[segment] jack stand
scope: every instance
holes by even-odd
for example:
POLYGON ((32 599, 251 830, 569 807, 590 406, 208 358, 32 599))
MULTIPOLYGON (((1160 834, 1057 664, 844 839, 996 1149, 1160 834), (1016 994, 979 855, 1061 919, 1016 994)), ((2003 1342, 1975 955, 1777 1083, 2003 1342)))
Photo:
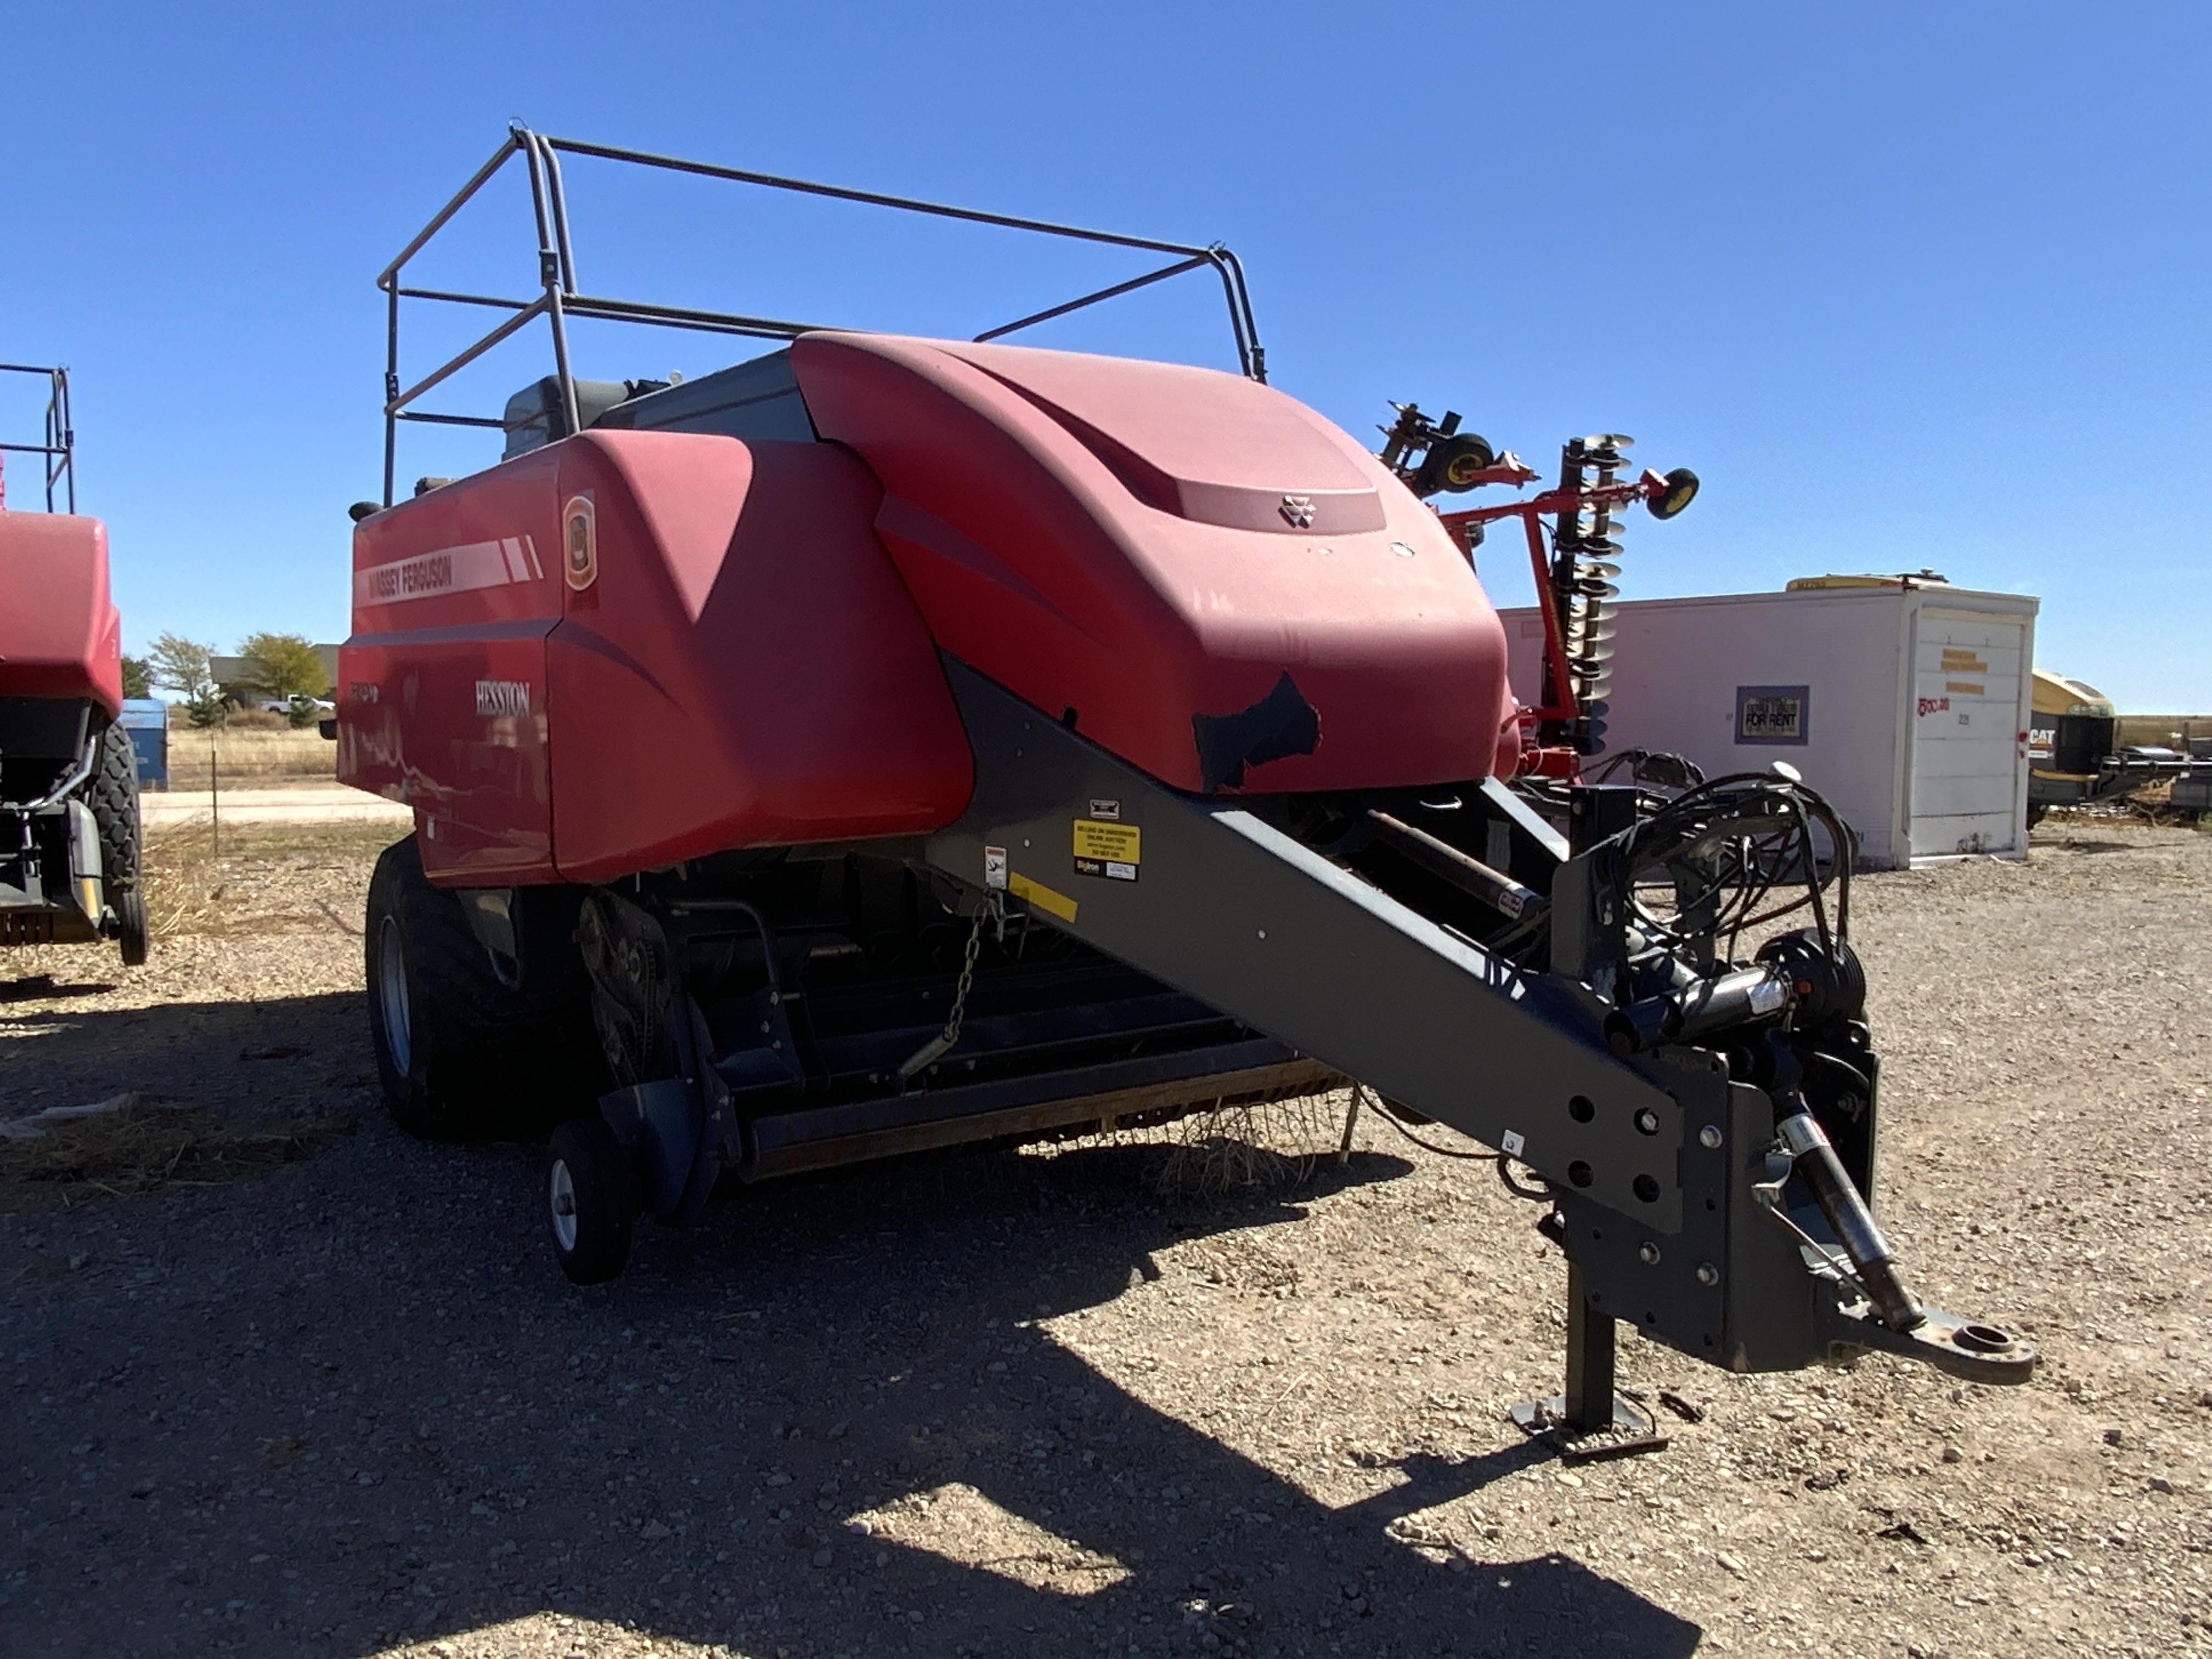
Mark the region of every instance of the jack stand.
POLYGON ((1515 1405, 1510 1417, 1529 1436, 1544 1437, 1565 1462, 1590 1462, 1659 1450, 1668 1443, 1652 1414, 1615 1390, 1615 1320, 1589 1306, 1579 1267, 1570 1261, 1565 1395, 1515 1405))

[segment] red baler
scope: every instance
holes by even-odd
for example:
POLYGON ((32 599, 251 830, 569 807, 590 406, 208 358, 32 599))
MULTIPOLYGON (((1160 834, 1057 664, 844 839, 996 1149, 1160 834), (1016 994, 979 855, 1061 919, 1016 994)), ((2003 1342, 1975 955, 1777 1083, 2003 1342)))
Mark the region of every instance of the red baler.
POLYGON ((372 1020, 388 1098, 411 1130, 467 1135, 555 1121, 548 1218, 563 1269, 586 1282, 622 1268, 635 1212, 696 1218, 713 1187, 924 1148, 1096 1131, 1355 1081, 1400 1122, 1439 1121, 1496 1149, 1572 1262, 1569 1394, 1523 1413, 1589 1443, 1622 1444, 1610 1376, 1616 1320, 1717 1365, 1776 1370, 1878 1347, 1989 1382, 2024 1378, 2034 1352, 2014 1334, 1924 1307, 1907 1287, 1871 1211, 1878 1070, 1847 932, 1850 834, 1802 782, 1764 774, 1667 790, 1587 783, 1549 755, 1591 752, 1615 515, 1637 499, 1671 514, 1694 479, 1620 477, 1621 440, 1577 441, 1558 489, 1533 502, 1441 519, 1420 495, 1531 476, 1455 427, 1399 426, 1382 458, 1268 385, 1240 268, 1227 251, 1083 231, 550 138, 521 130, 381 277, 392 314, 385 498, 356 507, 353 629, 340 668, 340 775, 415 808, 418 831, 380 860, 366 928, 372 1020), (969 341, 904 337, 597 297, 577 283, 559 167, 580 155, 1153 252, 1170 264, 969 341), (398 317, 406 264, 505 160, 520 156, 538 208, 539 292, 503 304, 510 319, 453 362, 402 387, 398 317), (1221 281, 1243 374, 994 343, 996 336, 1185 270, 1221 281), (1504 638, 1468 556, 1472 522, 1513 512, 1554 516, 1555 706, 1522 712, 1506 691, 1504 638), (567 331, 575 317, 651 322, 782 341, 734 368, 682 383, 577 380, 567 331), (549 321, 556 366, 494 418, 424 411, 422 394, 538 317, 549 321), (499 428, 503 459, 393 500, 392 440, 411 418, 499 428), (1736 951, 1789 892, 1806 925, 1736 951))

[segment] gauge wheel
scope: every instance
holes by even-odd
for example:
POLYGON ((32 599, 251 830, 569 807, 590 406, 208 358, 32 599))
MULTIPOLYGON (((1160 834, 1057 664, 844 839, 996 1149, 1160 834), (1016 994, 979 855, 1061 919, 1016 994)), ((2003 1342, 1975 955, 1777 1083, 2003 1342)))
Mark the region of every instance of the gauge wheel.
POLYGON ((130 968, 144 964, 149 954, 149 925, 143 892, 135 885, 119 891, 111 890, 108 900, 116 917, 117 936, 124 964, 130 968))

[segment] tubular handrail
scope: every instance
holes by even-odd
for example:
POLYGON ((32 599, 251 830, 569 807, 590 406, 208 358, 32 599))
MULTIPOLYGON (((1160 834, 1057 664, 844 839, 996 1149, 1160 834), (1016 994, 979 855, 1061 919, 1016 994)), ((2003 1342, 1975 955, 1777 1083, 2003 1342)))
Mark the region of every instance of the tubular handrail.
POLYGON ((58 482, 64 484, 66 513, 76 514, 73 420, 71 414, 67 368, 0 363, 0 373, 24 374, 46 378, 49 383, 49 395, 44 415, 44 442, 36 445, 0 441, 0 453, 37 454, 43 458, 45 505, 48 512, 55 511, 55 487, 58 482))
POLYGON ((549 319, 560 394, 568 431, 580 425, 567 338, 567 320, 575 317, 787 340, 830 325, 591 295, 580 291, 559 159, 563 153, 1010 229, 1176 256, 1174 264, 1020 318, 974 337, 981 343, 1199 269, 1212 269, 1221 283, 1241 371, 1264 384, 1266 366, 1241 262, 1221 243, 1200 246, 866 191, 537 133, 518 121, 504 143, 378 276, 377 285, 387 295, 387 360, 385 380, 384 506, 392 503, 398 423, 404 420, 451 425, 500 426, 489 417, 429 413, 410 408, 417 398, 543 314, 549 319), (529 301, 403 284, 403 268, 519 153, 525 160, 538 238, 539 295, 529 301), (404 391, 400 380, 400 311, 403 299, 504 309, 512 313, 488 333, 404 391))

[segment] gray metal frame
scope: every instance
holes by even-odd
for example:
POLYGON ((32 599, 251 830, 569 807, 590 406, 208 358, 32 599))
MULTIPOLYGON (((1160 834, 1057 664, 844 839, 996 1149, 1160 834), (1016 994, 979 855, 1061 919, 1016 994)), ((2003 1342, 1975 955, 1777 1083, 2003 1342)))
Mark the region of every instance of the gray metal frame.
MULTIPOLYGON (((1933 1309, 1920 1329, 1898 1333, 1854 1306, 1829 1230, 1816 1209, 1777 1217, 1792 1160, 1776 1152, 1776 1102, 1760 1089, 1731 1080, 1724 1060, 1696 1048, 1623 1058, 1607 1044, 1604 1003, 1568 970, 1534 973, 1428 919, 1268 823, 1265 800, 1192 797, 1161 785, 950 657, 945 669, 975 757, 975 788, 963 818, 924 841, 926 864, 965 887, 1003 886, 1064 931, 1411 1109, 1503 1152, 1546 1179, 1559 1212, 1554 1237, 1577 1269, 1571 1317, 1586 1339, 1615 1319, 1698 1358, 1739 1370, 1794 1369, 1858 1348, 1899 1352, 1979 1382, 2021 1381, 2033 1368, 2033 1347, 1933 1309), (1140 833, 1141 858, 1122 879, 1075 870, 1074 825, 1110 801, 1112 823, 1140 833)), ((1606 839, 1559 863, 1551 904, 1569 906, 1616 844, 1606 839)), ((1583 1394, 1611 1396, 1609 1347, 1570 1342, 1583 1394)), ((1632 791, 1590 793, 1632 810, 1632 791)))
POLYGON ((963 818, 925 842, 927 861, 960 882, 984 884, 987 846, 1006 849, 1010 872, 1077 900, 1076 915, 1053 919, 1068 933, 1245 1024, 1296 1045, 1372 1089, 1492 1146, 1513 1145, 1521 1163, 1630 1220, 1639 1239, 1671 1237, 1683 1228, 1684 1115, 1674 1098, 1607 1049, 1596 1000, 1557 975, 1537 975, 1431 921, 1277 830, 1240 800, 1189 797, 1168 789, 949 659, 948 673, 976 760, 975 789, 963 818), (1109 798, 1143 840, 1137 881, 1076 874, 1072 849, 1073 805, 1109 798))
POLYGON ((508 138, 380 274, 376 283, 387 295, 387 352, 383 505, 392 504, 398 421, 499 428, 503 422, 491 417, 416 410, 410 407, 420 397, 543 314, 549 322, 568 428, 579 429, 578 412, 567 336, 567 319, 576 317, 788 340, 828 325, 617 299, 580 291, 558 157, 564 153, 1010 229, 1176 256, 1169 265, 1014 319, 972 337, 987 342, 1194 270, 1212 269, 1221 280, 1242 373, 1264 384, 1265 363, 1241 264, 1225 244, 1199 246, 1103 231, 854 189, 539 134, 517 122, 508 138), (540 295, 532 300, 404 286, 403 268, 517 154, 525 159, 537 229, 540 295), (508 318, 434 371, 403 389, 399 375, 400 301, 405 298, 507 310, 508 318))
POLYGON ((45 442, 36 445, 0 441, 0 451, 43 455, 46 510, 53 512, 56 483, 64 484, 66 513, 76 514, 73 423, 70 412, 68 371, 64 366, 42 367, 0 362, 0 372, 35 375, 48 379, 50 389, 45 416, 45 442))

